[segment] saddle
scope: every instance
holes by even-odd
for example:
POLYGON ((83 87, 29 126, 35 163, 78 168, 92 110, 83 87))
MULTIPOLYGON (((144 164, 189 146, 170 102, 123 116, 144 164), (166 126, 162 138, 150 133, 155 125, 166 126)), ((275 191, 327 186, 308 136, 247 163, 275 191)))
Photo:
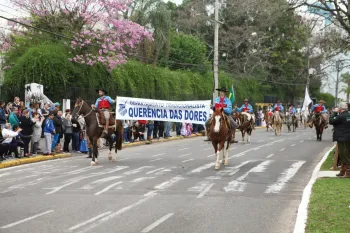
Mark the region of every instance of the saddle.
MULTIPOLYGON (((99 125, 105 126, 106 124, 106 120, 104 114, 102 110, 97 110, 97 113, 96 114, 99 125)), ((105 111, 109 111, 110 115, 109 123, 109 127, 115 125, 115 120, 113 116, 109 110, 103 110, 105 111)))

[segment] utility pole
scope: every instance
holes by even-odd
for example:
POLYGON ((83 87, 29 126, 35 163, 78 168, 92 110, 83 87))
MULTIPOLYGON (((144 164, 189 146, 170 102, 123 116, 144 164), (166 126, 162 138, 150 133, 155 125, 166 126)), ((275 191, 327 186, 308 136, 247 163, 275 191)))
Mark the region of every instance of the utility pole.
POLYGON ((339 66, 340 60, 337 60, 336 63, 336 67, 337 75, 336 80, 335 95, 335 106, 337 106, 338 102, 338 94, 339 82, 339 78, 340 68, 339 66))
POLYGON ((218 89, 219 77, 218 62, 219 64, 218 58, 219 60, 218 55, 219 31, 219 10, 220 6, 219 4, 219 0, 215 0, 215 23, 214 42, 214 60, 213 65, 214 81, 213 100, 213 104, 218 94, 219 93, 215 90, 218 89))

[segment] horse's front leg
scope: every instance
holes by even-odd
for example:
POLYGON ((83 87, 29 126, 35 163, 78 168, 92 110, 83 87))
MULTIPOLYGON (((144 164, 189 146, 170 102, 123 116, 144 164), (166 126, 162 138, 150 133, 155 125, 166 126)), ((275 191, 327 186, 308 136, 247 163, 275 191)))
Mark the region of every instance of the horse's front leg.
POLYGON ((98 149, 97 144, 98 138, 94 137, 92 140, 93 153, 92 157, 91 166, 97 165, 98 163, 97 155, 98 153, 98 149))
POLYGON ((217 171, 220 167, 220 153, 223 148, 225 141, 219 143, 218 148, 216 154, 216 159, 215 168, 217 171))
POLYGON ((245 141, 245 130, 241 130, 242 138, 242 142, 244 145, 245 141))

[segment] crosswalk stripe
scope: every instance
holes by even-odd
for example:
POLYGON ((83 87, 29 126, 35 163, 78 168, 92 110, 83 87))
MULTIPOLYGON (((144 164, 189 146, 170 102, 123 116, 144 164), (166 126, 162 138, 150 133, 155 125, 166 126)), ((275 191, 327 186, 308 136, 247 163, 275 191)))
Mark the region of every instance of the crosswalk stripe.
POLYGON ((271 160, 267 160, 254 167, 247 172, 243 175, 235 180, 230 182, 224 189, 227 192, 232 192, 236 191, 243 192, 247 184, 248 183, 243 182, 247 176, 251 173, 258 173, 263 172, 265 171, 267 166, 272 162, 271 160))
POLYGON ((170 213, 166 215, 156 221, 149 226, 142 230, 141 232, 144 233, 150 232, 150 231, 168 219, 172 216, 174 215, 174 213, 170 213))
POLYGON ((98 192, 93 195, 99 195, 107 191, 115 186, 120 184, 124 182, 121 181, 119 181, 115 183, 110 185, 98 192))
POLYGON ((293 163, 288 169, 284 171, 280 177, 278 178, 277 182, 267 187, 269 188, 264 192, 267 193, 278 193, 283 189, 285 185, 297 172, 300 168, 306 161, 300 161, 293 163))
POLYGON ((121 176, 111 176, 109 177, 103 178, 92 182, 89 184, 85 185, 79 189, 82 189, 89 190, 94 188, 95 187, 100 184, 106 183, 106 182, 121 178, 123 177, 121 176))
POLYGON ((68 229, 68 231, 72 231, 77 229, 85 225, 93 222, 98 219, 110 214, 112 212, 110 211, 103 213, 92 218, 86 221, 76 225, 68 229))
POLYGON ((164 168, 159 168, 148 172, 145 174, 152 174, 153 173, 161 170, 165 168, 163 167, 164 168))

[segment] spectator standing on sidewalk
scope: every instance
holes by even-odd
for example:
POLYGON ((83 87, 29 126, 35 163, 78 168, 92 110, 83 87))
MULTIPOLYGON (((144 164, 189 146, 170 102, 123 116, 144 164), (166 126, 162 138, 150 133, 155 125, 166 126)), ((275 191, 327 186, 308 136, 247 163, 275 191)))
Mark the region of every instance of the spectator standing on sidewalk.
POLYGON ((54 134, 55 136, 55 128, 53 122, 54 114, 55 113, 51 112, 49 113, 49 117, 46 119, 44 128, 45 144, 45 148, 44 155, 51 155, 52 150, 52 138, 54 134))
POLYGON ((339 104, 339 108, 336 108, 330 118, 329 123, 334 126, 334 141, 336 141, 338 146, 338 152, 341 162, 341 169, 339 174, 336 175, 339 177, 350 178, 350 115, 347 104, 343 102, 339 104))
POLYGON ((154 121, 153 137, 153 139, 159 139, 159 134, 158 136, 160 122, 158 121, 154 121))
POLYGON ((34 155, 37 154, 42 133, 42 125, 45 119, 42 117, 40 120, 40 116, 38 112, 37 112, 33 114, 33 119, 32 119, 34 123, 33 128, 32 145, 32 152, 34 155))
POLYGON ((129 121, 125 120, 123 122, 124 133, 123 136, 123 140, 125 144, 128 144, 129 142, 128 137, 128 133, 129 127, 128 122, 129 121))
POLYGON ((147 123, 146 128, 147 126, 147 140, 150 141, 152 140, 152 136, 154 127, 154 121, 149 120, 147 123))
POLYGON ((71 120, 71 116, 69 112, 66 112, 65 117, 63 120, 62 129, 63 127, 64 139, 64 144, 63 151, 68 153, 69 151, 69 146, 72 136, 73 132, 73 128, 71 120))
POLYGON ((62 134, 62 125, 63 121, 62 116, 62 111, 57 111, 57 113, 54 117, 53 122, 55 129, 55 133, 54 138, 52 143, 52 147, 51 149, 53 152, 55 148, 58 144, 58 148, 57 149, 59 153, 60 151, 60 140, 63 135, 62 134))
POLYGON ((12 130, 13 128, 14 125, 18 125, 20 124, 18 116, 18 109, 17 107, 13 107, 9 117, 9 122, 11 125, 12 130))
POLYGON ((24 154, 25 156, 29 156, 31 155, 29 151, 29 146, 33 132, 33 127, 34 123, 29 116, 30 114, 29 110, 23 110, 22 115, 20 118, 20 128, 22 128, 22 134, 25 136, 21 138, 23 140, 24 146, 24 154))
POLYGON ((80 148, 80 136, 81 130, 79 122, 74 118, 72 118, 72 126, 73 130, 72 137, 72 148, 73 152, 78 152, 80 148))
POLYGON ((7 121, 5 110, 5 102, 1 101, 0 102, 0 123, 1 129, 5 128, 5 125, 7 121))

